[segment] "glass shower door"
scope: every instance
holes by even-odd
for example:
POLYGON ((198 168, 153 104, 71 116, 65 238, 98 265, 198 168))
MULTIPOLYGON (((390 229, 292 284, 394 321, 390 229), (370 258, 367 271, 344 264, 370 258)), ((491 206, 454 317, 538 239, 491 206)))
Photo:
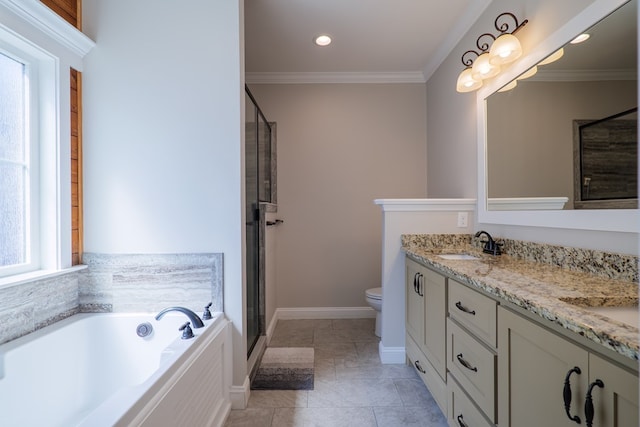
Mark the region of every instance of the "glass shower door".
POLYGON ((259 231, 260 223, 259 219, 258 152, 258 131, 257 124, 258 110, 249 94, 245 94, 246 112, 245 135, 245 171, 246 237, 246 310, 247 332, 247 355, 250 354, 261 333, 260 328, 259 274, 259 231))

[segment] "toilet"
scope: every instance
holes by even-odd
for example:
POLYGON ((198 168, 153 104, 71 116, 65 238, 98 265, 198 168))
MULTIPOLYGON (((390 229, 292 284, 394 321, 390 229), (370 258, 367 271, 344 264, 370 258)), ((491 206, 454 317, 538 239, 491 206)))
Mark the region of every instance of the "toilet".
POLYGON ((376 312, 376 316, 375 335, 381 338, 381 319, 382 297, 382 287, 378 287, 376 288, 371 288, 366 290, 366 301, 369 306, 373 308, 376 312))

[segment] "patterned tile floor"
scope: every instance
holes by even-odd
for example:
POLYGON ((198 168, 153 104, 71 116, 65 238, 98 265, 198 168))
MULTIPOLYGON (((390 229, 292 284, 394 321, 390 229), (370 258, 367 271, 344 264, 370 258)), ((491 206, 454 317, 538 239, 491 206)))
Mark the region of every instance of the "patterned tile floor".
POLYGON ((361 427, 446 427, 446 419, 421 380, 409 365, 381 365, 378 353, 379 340, 374 334, 374 319, 341 319, 337 320, 279 320, 270 344, 271 347, 315 347, 315 378, 314 391, 280 391, 252 390, 246 410, 232 410, 225 426, 271 427, 361 427))

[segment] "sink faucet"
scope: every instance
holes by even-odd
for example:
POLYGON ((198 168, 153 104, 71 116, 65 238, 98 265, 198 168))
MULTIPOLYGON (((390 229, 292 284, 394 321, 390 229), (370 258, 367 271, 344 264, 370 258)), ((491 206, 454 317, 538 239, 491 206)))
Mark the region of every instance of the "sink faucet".
POLYGON ((164 309, 156 315, 155 320, 159 320, 168 312, 173 311, 177 311, 182 313, 186 315, 189 319, 194 328, 199 328, 204 327, 204 323, 198 315, 190 309, 182 307, 169 307, 164 309))
POLYGON ((501 255, 501 248, 502 244, 494 241, 494 240, 488 232, 481 230, 475 234, 476 239, 483 234, 487 236, 488 240, 480 241, 484 243, 483 252, 494 255, 501 255))

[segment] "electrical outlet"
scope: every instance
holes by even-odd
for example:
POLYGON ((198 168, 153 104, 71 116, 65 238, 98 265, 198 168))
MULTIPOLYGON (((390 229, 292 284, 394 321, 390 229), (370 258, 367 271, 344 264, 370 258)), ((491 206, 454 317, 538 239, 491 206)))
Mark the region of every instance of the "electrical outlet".
POLYGON ((457 227, 462 228, 466 228, 468 225, 468 212, 458 212, 457 223, 457 227))

